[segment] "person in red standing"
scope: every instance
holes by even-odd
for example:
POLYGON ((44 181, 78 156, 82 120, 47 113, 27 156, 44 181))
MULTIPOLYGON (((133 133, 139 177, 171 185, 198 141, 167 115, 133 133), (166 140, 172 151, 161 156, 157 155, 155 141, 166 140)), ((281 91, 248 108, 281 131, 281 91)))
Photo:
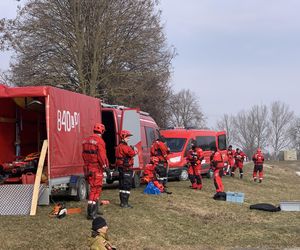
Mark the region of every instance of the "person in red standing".
POLYGON ((235 153, 234 155, 235 163, 231 170, 231 176, 234 177, 235 175, 235 171, 237 167, 239 170, 241 180, 243 177, 243 164, 246 157, 245 153, 238 148, 237 148, 235 153))
POLYGON ((120 133, 120 137, 121 141, 119 145, 116 148, 116 154, 115 152, 116 160, 116 166, 118 167, 119 173, 119 191, 120 203, 120 207, 125 208, 132 208, 132 207, 128 202, 132 185, 133 171, 134 158, 133 158, 137 153, 138 152, 134 150, 133 146, 128 145, 130 138, 133 135, 128 131, 123 129, 120 133))
POLYGON ((197 147, 197 144, 195 140, 193 140, 191 144, 192 148, 189 151, 187 157, 188 166, 189 166, 188 170, 189 178, 191 182, 192 186, 190 186, 194 189, 198 189, 201 190, 202 188, 201 166, 201 163, 204 158, 204 155, 202 149, 197 147))
POLYGON ((161 136, 156 140, 155 140, 151 146, 150 153, 151 157, 155 156, 156 157, 160 160, 159 161, 157 168, 157 172, 159 176, 158 179, 164 186, 165 188, 166 186, 168 175, 168 155, 170 152, 168 148, 165 143, 165 138, 161 136))
POLYGON ((213 168, 214 176, 214 183, 216 190, 217 193, 224 192, 224 187, 222 181, 223 172, 224 162, 221 152, 214 147, 212 149, 212 153, 210 157, 211 165, 212 170, 213 168))
POLYGON ((234 162, 234 160, 235 150, 232 149, 232 145, 231 144, 228 148, 227 153, 228 161, 228 165, 225 173, 224 174, 224 175, 228 175, 230 174, 229 171, 234 165, 235 160, 234 162))
POLYGON ((83 140, 82 145, 83 146, 82 155, 84 162, 84 173, 90 187, 90 191, 88 200, 87 215, 87 219, 95 219, 98 211, 99 205, 99 199, 102 191, 103 177, 103 172, 109 165, 106 152, 105 143, 103 139, 102 140, 102 135, 105 131, 105 126, 100 123, 96 123, 93 130, 94 134, 87 138, 83 140))
POLYGON ((254 163, 253 175, 253 179, 255 183, 257 180, 257 172, 259 172, 259 183, 261 183, 263 179, 263 170, 264 156, 260 148, 258 148, 256 153, 253 155, 252 159, 254 163))

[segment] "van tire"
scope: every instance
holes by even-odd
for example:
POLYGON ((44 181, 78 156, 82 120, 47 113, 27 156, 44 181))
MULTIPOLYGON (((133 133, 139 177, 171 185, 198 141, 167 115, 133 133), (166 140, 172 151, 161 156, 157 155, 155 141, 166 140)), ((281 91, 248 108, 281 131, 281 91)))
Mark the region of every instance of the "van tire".
POLYGON ((213 173, 212 169, 209 169, 207 173, 206 172, 206 177, 209 179, 213 178, 213 173))
POLYGON ((187 168, 184 167, 181 172, 181 173, 178 178, 179 181, 184 181, 188 180, 188 173, 187 168))
POLYGON ((141 182, 140 177, 140 173, 138 172, 134 172, 134 174, 132 180, 132 188, 136 188, 140 187, 141 182))
POLYGON ((85 178, 81 177, 79 177, 77 181, 77 195, 75 196, 75 200, 77 201, 81 201, 86 199, 88 194, 88 186, 86 181, 85 178))

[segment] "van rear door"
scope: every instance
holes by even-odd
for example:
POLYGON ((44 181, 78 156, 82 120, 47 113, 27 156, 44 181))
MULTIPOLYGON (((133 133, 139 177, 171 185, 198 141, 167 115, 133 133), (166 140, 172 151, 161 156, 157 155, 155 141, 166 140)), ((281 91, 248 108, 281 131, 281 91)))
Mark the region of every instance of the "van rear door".
POLYGON ((136 147, 138 151, 138 156, 137 154, 134 158, 134 166, 132 167, 136 168, 143 167, 142 147, 141 142, 141 132, 140 117, 140 113, 138 109, 123 109, 122 111, 121 122, 120 131, 122 130, 126 130, 130 131, 133 136, 130 138, 129 145, 135 146, 136 147))

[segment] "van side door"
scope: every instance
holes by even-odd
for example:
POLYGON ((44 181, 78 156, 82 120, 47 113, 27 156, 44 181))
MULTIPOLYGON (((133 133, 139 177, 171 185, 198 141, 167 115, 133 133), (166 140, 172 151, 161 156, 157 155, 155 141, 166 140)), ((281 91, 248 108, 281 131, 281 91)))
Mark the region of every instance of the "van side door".
POLYGON ((143 167, 142 145, 141 142, 141 131, 140 118, 140 114, 138 109, 123 109, 122 112, 121 118, 120 131, 122 130, 126 130, 130 131, 133 136, 131 136, 129 143, 129 145, 133 146, 138 149, 138 153, 134 158, 134 166, 132 167, 136 168, 143 167))
POLYGON ((197 146, 201 148, 202 149, 204 154, 204 158, 202 166, 202 172, 206 172, 208 171, 210 167, 210 163, 211 149, 215 147, 216 147, 216 137, 212 135, 206 136, 202 135, 204 136, 196 136, 197 146))
POLYGON ((224 161, 226 162, 228 161, 227 152, 227 140, 225 131, 220 131, 222 132, 218 132, 216 133, 217 141, 217 146, 218 150, 220 150, 224 161))

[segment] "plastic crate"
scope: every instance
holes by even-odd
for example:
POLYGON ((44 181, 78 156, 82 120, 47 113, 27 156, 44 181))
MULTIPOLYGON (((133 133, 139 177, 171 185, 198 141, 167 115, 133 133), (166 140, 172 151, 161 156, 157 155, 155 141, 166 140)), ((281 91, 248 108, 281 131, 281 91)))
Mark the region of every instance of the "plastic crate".
POLYGON ((284 201, 280 202, 280 207, 282 211, 300 211, 300 201, 284 201))
POLYGON ((244 201, 244 193, 234 192, 226 192, 226 201, 231 202, 239 203, 243 203, 244 201))

